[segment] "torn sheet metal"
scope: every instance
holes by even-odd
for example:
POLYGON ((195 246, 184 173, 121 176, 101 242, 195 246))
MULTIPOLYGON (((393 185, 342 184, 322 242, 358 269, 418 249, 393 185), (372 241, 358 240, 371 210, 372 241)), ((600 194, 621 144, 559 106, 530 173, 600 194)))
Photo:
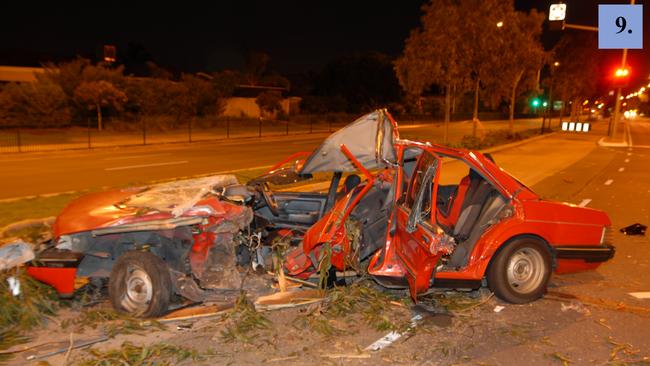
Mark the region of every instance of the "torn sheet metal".
POLYGON ((133 195, 126 200, 123 204, 128 207, 154 209, 163 212, 169 212, 176 217, 180 216, 191 208, 207 194, 212 193, 216 193, 217 189, 222 188, 226 186, 239 184, 234 175, 217 175, 214 176, 170 182, 150 187, 144 191, 133 195))
POLYGON ((386 166, 386 161, 393 163, 396 159, 394 140, 397 134, 385 110, 377 110, 361 117, 352 123, 330 135, 307 159, 299 172, 301 175, 319 172, 349 172, 357 170, 340 148, 342 144, 346 146, 354 156, 366 169, 371 170, 382 168, 386 166))
POLYGON ((31 245, 22 241, 18 241, 7 244, 0 247, 0 270, 6 270, 21 265, 34 259, 35 255, 31 245))
MULTIPOLYGON (((201 217, 184 217, 180 218, 154 220, 121 225, 94 230, 90 231, 93 236, 130 232, 145 231, 170 230, 182 226, 187 226, 202 223, 205 219, 201 217)), ((60 249, 66 249, 73 246, 63 241, 62 244, 56 247, 60 249)))

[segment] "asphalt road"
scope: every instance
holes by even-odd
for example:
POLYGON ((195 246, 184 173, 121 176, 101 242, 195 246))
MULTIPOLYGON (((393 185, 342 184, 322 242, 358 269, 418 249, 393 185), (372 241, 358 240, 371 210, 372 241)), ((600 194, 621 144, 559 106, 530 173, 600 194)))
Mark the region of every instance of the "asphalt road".
MULTIPOLYGON (((28 196, 144 183, 157 180, 270 166, 282 160, 294 152, 314 150, 328 134, 319 134, 223 140, 190 144, 169 144, 85 150, 4 154, 0 155, 0 200, 28 196)), ((402 126, 400 130, 402 137, 441 142, 444 128, 440 123, 430 125, 402 126)), ((452 124, 450 128, 450 141, 459 141, 463 135, 471 133, 471 123, 461 122, 452 124)), ((479 131, 507 128, 508 124, 504 121, 482 122, 479 131)), ((536 128, 540 125, 540 120, 516 120, 516 130, 536 128)))
POLYGON ((632 145, 637 148, 650 148, 650 118, 639 118, 630 121, 629 126, 632 137, 632 145))

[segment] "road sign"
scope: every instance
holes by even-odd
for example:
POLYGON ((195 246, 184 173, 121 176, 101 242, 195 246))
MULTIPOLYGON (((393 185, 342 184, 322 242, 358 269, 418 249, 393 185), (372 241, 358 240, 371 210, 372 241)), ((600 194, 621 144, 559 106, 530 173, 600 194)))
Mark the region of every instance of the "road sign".
POLYGON ((558 111, 562 109, 563 105, 563 101, 554 101, 553 104, 553 109, 554 111, 558 111))
POLYGON ((599 12, 598 16, 599 22, 599 34, 598 39, 599 45, 599 49, 643 49, 643 5, 602 4, 598 6, 599 12))
POLYGON ((566 4, 560 3, 556 4, 552 4, 550 5, 549 14, 549 21, 562 21, 565 19, 566 15, 566 4))

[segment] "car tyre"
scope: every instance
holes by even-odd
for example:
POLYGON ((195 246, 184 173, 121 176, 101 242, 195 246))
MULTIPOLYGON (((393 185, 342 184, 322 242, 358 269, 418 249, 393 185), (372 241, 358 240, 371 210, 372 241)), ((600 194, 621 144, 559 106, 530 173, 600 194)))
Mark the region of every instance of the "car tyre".
POLYGON ((109 298, 114 308, 118 311, 134 316, 147 318, 160 316, 166 312, 171 301, 172 291, 172 284, 167 264, 159 257, 150 252, 130 251, 120 256, 114 265, 109 280, 109 298))
POLYGON ((542 297, 546 292, 551 273, 551 255, 547 246, 543 241, 532 237, 522 237, 508 243, 497 252, 491 262, 487 272, 487 280, 490 290, 494 292, 497 297, 509 303, 520 304, 531 302, 542 297))

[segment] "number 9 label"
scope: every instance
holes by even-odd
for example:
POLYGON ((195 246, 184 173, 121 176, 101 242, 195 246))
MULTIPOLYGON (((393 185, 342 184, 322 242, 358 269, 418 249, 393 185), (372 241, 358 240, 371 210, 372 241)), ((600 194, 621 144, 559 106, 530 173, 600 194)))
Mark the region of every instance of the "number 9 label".
POLYGON ((599 13, 598 16, 598 36, 600 49, 621 49, 625 48, 632 49, 643 49, 643 5, 624 5, 602 4, 598 6, 599 13))

